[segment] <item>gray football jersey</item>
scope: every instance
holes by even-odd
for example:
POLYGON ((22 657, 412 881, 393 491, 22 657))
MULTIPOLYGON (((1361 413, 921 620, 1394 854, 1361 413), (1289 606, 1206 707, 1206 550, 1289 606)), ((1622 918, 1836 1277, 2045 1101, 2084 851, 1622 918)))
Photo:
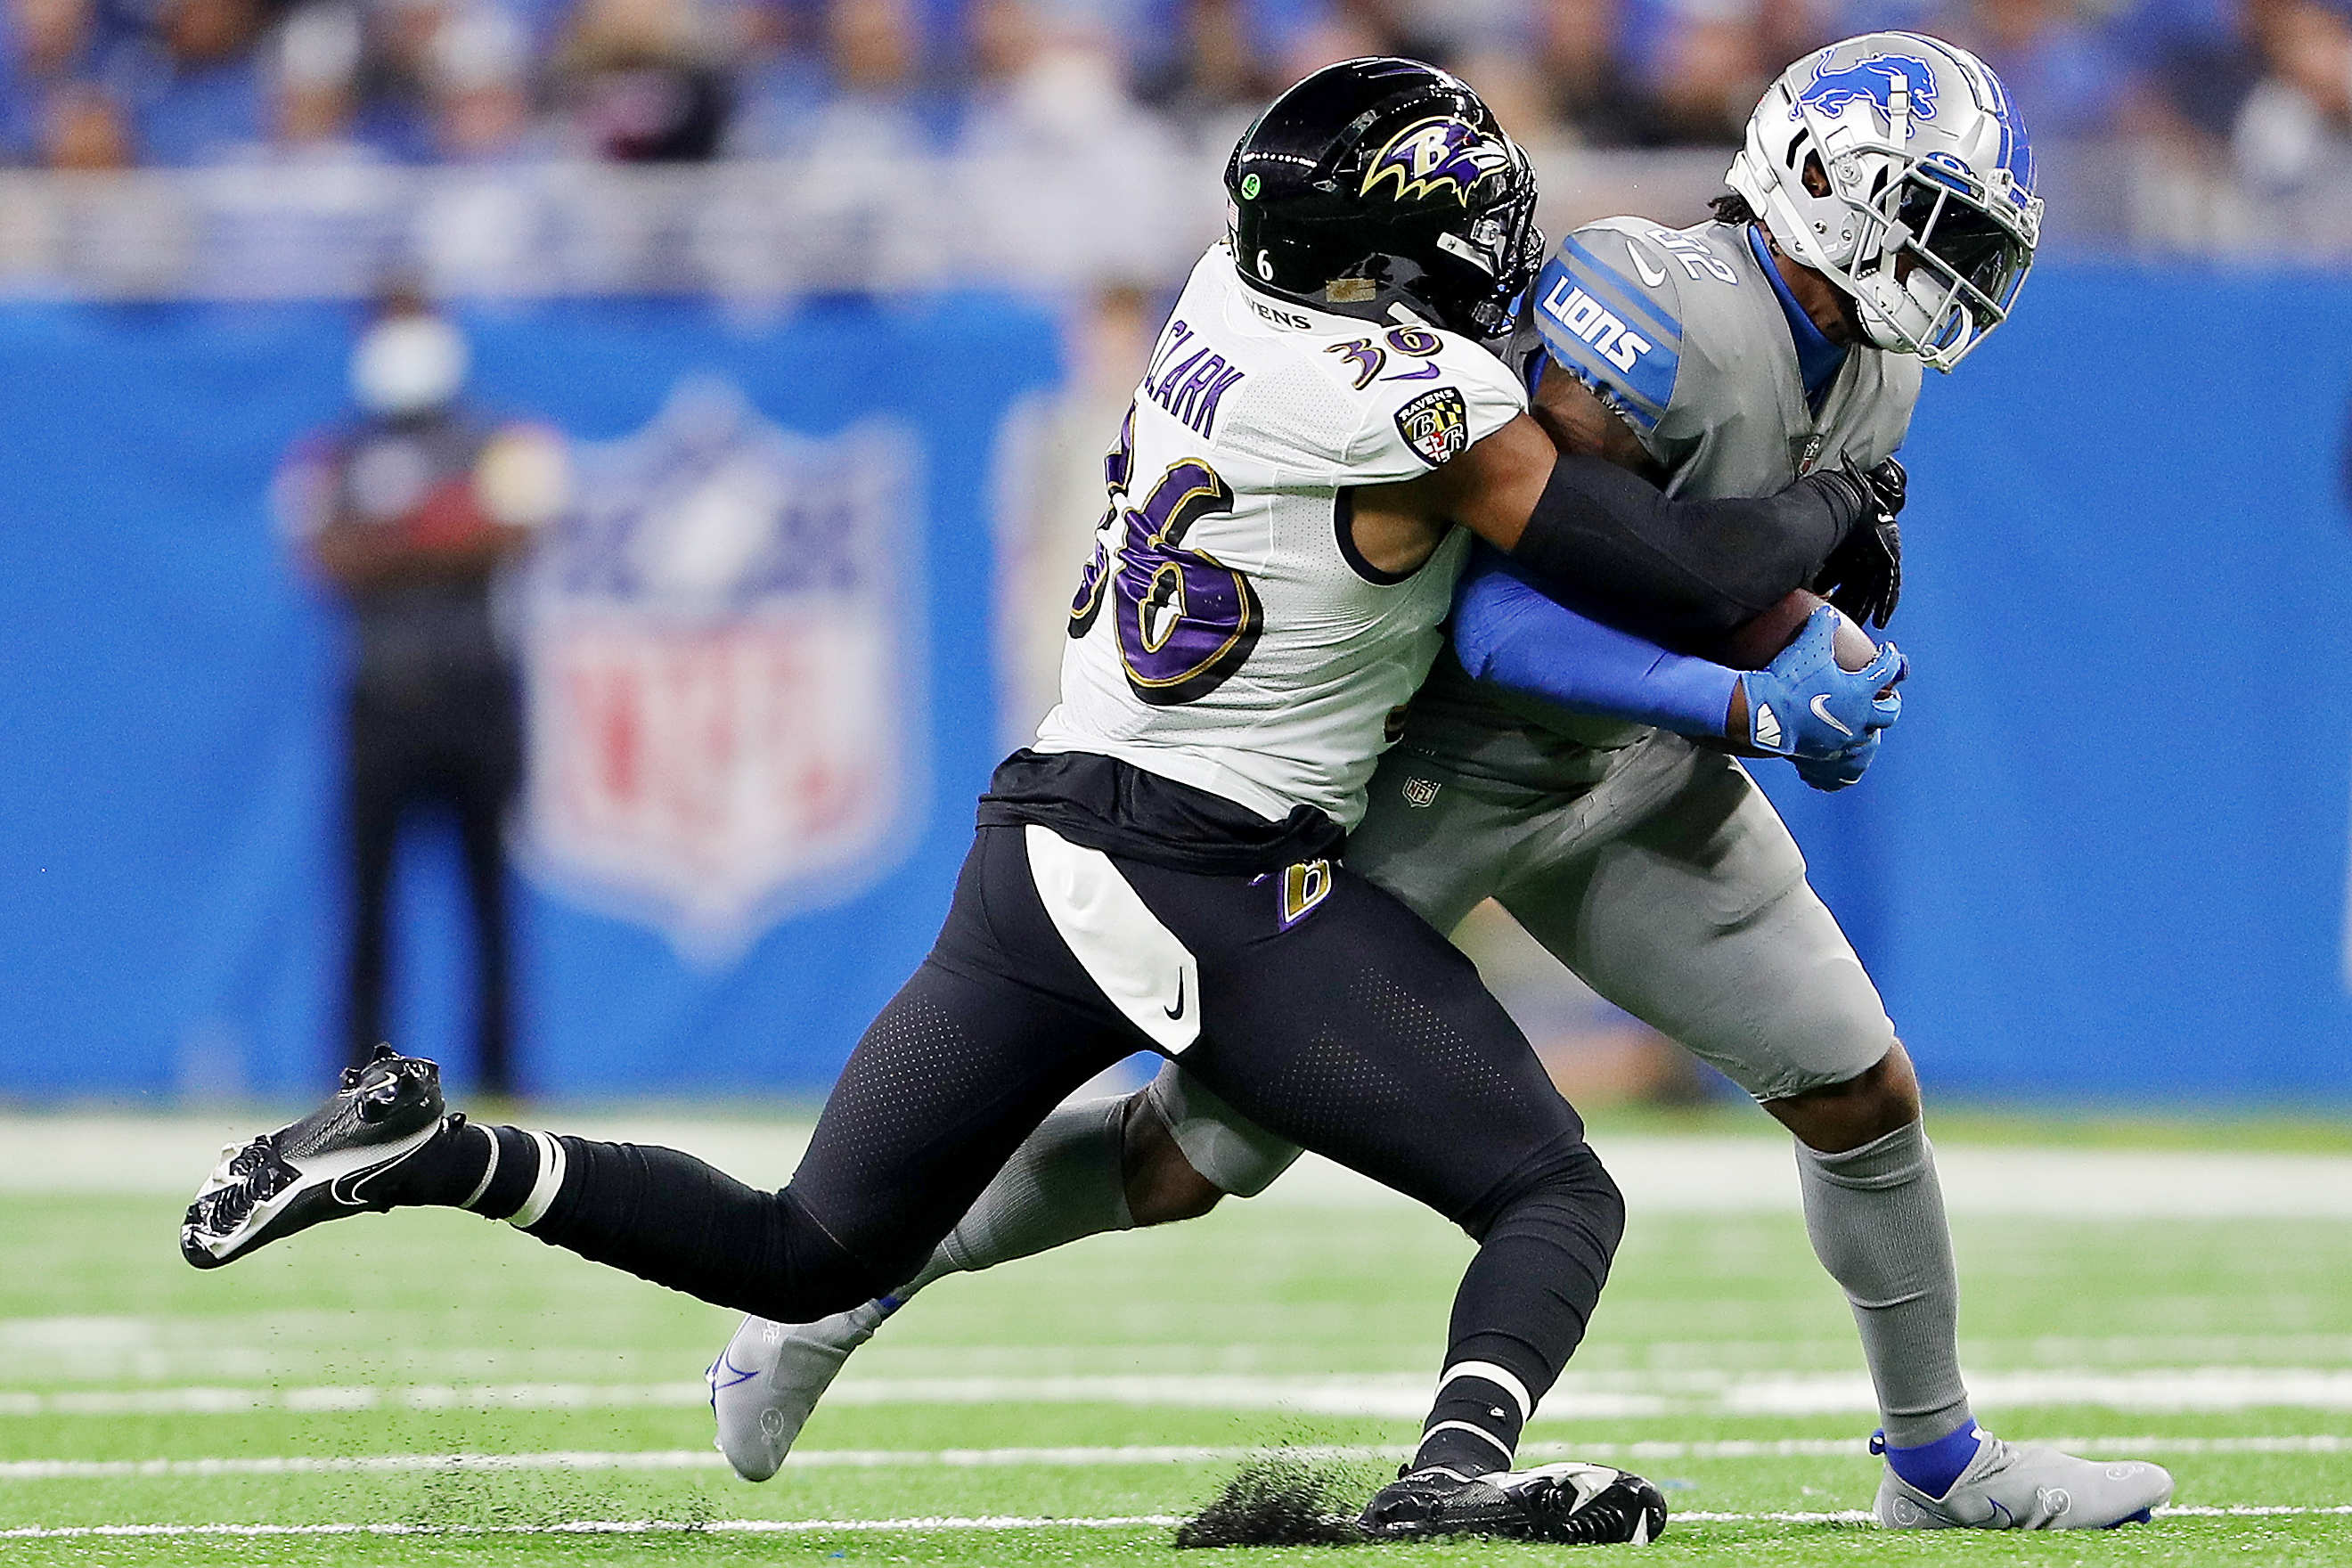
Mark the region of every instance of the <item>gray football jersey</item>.
MULTIPOLYGON (((1546 353, 1545 374, 1570 374, 1594 390, 1628 425, 1667 474, 1667 493, 1697 497, 1760 496, 1779 490, 1814 468, 1847 458, 1869 467, 1900 446, 1922 384, 1919 360, 1860 345, 1851 348, 1816 414, 1806 396, 1790 327, 1745 226, 1710 222, 1678 230, 1631 216, 1601 220, 1567 236, 1532 289, 1517 338, 1521 354, 1546 353)), ((1402 744, 1444 758, 1454 770, 1543 789, 1574 788, 1594 782, 1607 767, 1607 754, 1649 733, 1647 727, 1569 710, 1471 679, 1449 655, 1441 658, 1412 705, 1402 744)))

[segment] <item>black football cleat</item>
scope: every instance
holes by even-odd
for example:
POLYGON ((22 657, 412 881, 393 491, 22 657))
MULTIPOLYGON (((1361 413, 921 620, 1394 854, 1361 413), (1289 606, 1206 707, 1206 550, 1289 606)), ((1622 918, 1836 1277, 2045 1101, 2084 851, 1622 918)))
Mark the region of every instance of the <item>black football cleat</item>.
POLYGON ((229 1147, 187 1211, 181 1234, 181 1251, 189 1263, 200 1268, 217 1268, 278 1239, 327 1220, 392 1207, 370 1184, 407 1160, 457 1118, 446 1118, 436 1062, 401 1056, 384 1045, 362 1066, 344 1069, 338 1092, 311 1115, 240 1147, 229 1147))
POLYGON ((1372 1539, 1402 1539, 1446 1535, 1479 1535, 1566 1544, 1644 1544, 1658 1538, 1666 1525, 1666 1509, 1662 1494, 1646 1479, 1606 1466, 1568 1460, 1530 1469, 1467 1478, 1440 1467, 1408 1472, 1375 1495, 1361 1515, 1361 1527, 1372 1539))

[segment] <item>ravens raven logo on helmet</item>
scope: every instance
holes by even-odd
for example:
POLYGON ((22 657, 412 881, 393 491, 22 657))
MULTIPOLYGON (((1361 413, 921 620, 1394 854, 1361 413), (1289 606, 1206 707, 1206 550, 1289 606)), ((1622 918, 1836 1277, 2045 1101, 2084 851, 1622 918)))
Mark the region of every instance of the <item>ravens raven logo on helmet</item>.
POLYGON ((1395 200, 1404 202, 1451 192, 1467 207, 1472 187, 1488 174, 1510 166, 1510 153, 1503 143, 1460 119, 1448 115, 1422 120, 1401 130, 1370 163, 1358 195, 1368 198, 1385 182, 1393 181, 1395 200))

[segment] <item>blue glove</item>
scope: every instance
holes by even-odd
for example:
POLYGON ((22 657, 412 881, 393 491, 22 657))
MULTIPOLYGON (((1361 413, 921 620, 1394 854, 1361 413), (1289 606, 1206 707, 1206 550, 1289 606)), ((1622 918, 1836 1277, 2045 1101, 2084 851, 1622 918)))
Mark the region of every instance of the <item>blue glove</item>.
POLYGON ((1908 673, 1906 658, 1889 642, 1864 669, 1849 673, 1838 666, 1832 650, 1841 616, 1826 605, 1813 612, 1795 638, 1764 670, 1743 673, 1740 679, 1748 699, 1749 743, 1762 752, 1822 762, 1843 755, 1900 719, 1901 695, 1895 688, 1908 673))
POLYGON ((1832 794, 1858 782, 1874 759, 1881 743, 1882 730, 1873 729, 1843 751, 1825 758, 1797 757, 1791 760, 1798 773, 1811 788, 1832 794))

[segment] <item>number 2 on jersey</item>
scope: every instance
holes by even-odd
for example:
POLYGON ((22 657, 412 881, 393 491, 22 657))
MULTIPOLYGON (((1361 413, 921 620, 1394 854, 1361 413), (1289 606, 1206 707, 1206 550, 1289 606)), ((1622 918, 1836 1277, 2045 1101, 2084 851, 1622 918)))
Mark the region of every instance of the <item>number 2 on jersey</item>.
POLYGON ((1263 607, 1248 577, 1202 552, 1181 548, 1185 534, 1202 518, 1231 510, 1234 500, 1230 488, 1203 462, 1189 458, 1168 467, 1139 504, 1131 504, 1134 411, 1130 406, 1116 447, 1104 460, 1109 504, 1071 610, 1070 637, 1084 637, 1108 605, 1111 610, 1128 684, 1139 699, 1155 706, 1175 706, 1198 700, 1216 689, 1247 660, 1262 629, 1263 607))

